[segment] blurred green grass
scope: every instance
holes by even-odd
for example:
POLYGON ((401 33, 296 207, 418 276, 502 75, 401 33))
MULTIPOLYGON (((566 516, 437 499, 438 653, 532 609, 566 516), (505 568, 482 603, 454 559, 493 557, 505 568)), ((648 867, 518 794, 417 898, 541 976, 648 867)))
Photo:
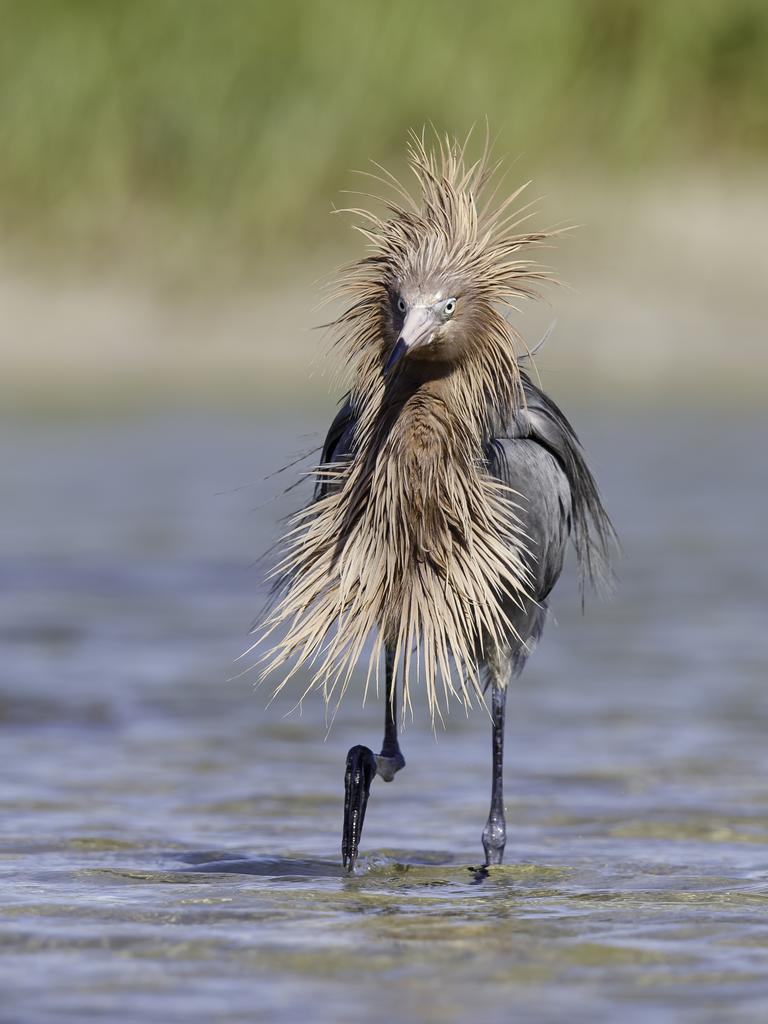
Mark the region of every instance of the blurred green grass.
MULTIPOLYGON (((638 174, 664 163, 698 167, 732 161, 760 161, 768 155, 768 3, 764 0, 553 0, 540 3, 428 0, 419 4, 229 0, 0 0, 0 227, 4 238, 102 252, 125 246, 150 223, 156 237, 177 239, 190 235, 268 256, 314 244, 328 229, 327 211, 352 167, 364 167, 371 157, 398 165, 407 128, 432 120, 439 129, 462 134, 487 116, 504 154, 519 154, 551 178, 600 168, 601 172, 638 174)), ((216 255, 198 244, 198 260, 216 255)))

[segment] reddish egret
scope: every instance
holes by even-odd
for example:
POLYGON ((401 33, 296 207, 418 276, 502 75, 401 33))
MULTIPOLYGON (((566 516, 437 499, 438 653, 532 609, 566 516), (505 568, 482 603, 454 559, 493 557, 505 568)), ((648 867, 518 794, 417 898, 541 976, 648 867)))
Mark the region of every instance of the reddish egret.
POLYGON ((326 437, 313 501, 293 518, 277 573, 279 600, 268 618, 267 632, 278 631, 267 671, 294 661, 281 686, 301 666, 310 668, 308 690, 319 689, 327 702, 338 704, 361 660, 366 692, 385 666, 385 729, 381 753, 355 745, 346 758, 342 860, 350 871, 355 865, 371 783, 376 775, 390 782, 405 763, 398 741, 397 675, 402 675, 402 715, 422 689, 434 721, 454 698, 466 707, 490 689, 492 776, 490 813, 482 835, 486 866, 502 863, 506 834, 503 798, 504 717, 508 683, 524 666, 544 627, 549 595, 560 575, 569 538, 573 541, 585 580, 605 578, 613 531, 575 433, 562 412, 521 367, 523 343, 508 320, 518 298, 533 295, 548 273, 524 257, 553 232, 519 233, 526 216, 514 207, 521 190, 499 201, 497 169, 486 154, 470 165, 463 146, 439 139, 432 150, 415 134, 409 143, 409 163, 418 183, 413 196, 386 170, 374 176, 393 193, 383 216, 356 209, 369 253, 344 271, 338 294, 348 300, 335 325, 352 386, 326 437))

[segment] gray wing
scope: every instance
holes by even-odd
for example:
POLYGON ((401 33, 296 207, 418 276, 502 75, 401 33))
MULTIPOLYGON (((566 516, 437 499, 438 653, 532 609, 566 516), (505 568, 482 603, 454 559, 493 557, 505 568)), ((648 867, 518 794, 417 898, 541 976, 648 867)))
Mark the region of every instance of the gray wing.
POLYGON ((560 576, 570 534, 572 519, 572 502, 569 481, 556 457, 536 440, 528 437, 513 437, 495 438, 488 450, 488 465, 491 473, 515 493, 512 497, 531 554, 523 558, 535 582, 532 595, 538 602, 544 602, 560 576))
POLYGON ((521 373, 527 406, 518 412, 501 442, 513 441, 511 454, 514 463, 514 441, 525 440, 538 446, 550 455, 566 478, 570 495, 570 514, 567 518, 567 526, 576 551, 581 571, 583 584, 588 583, 598 588, 611 582, 612 576, 610 565, 610 551, 618 546, 615 531, 603 504, 594 478, 587 464, 578 438, 570 423, 554 401, 533 384, 527 374, 521 373))
POLYGON ((523 609, 509 608, 510 618, 525 644, 511 642, 513 669, 518 672, 522 669, 530 649, 540 637, 546 617, 546 601, 562 570, 569 538, 574 542, 582 574, 582 581, 598 585, 610 579, 609 550, 615 539, 613 528, 603 506, 593 477, 586 463, 576 434, 561 409, 523 374, 526 407, 518 412, 503 434, 492 441, 486 449, 487 471, 519 494, 520 517, 531 547, 528 567, 535 581, 535 601, 523 609))

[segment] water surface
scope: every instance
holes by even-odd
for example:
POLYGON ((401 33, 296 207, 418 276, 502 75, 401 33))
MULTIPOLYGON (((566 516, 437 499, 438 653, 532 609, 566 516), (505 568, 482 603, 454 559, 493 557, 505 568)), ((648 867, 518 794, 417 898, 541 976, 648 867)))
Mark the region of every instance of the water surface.
POLYGON ((374 783, 358 874, 345 878, 339 864, 343 764, 347 747, 360 742, 379 749, 382 709, 350 696, 327 737, 321 706, 309 700, 300 715, 288 713, 298 690, 271 705, 234 662, 261 599, 259 569, 250 567, 298 496, 278 497, 283 478, 260 479, 308 442, 301 427, 237 418, 189 418, 55 425, 6 422, 2 434, 0 741, 0 981, 2 1021, 219 1022, 474 1021, 764 1021, 768 1015, 768 658, 764 422, 577 417, 626 549, 614 602, 590 601, 584 618, 570 575, 553 601, 556 618, 510 700, 507 752, 508 863, 477 885, 474 874, 489 795, 489 725, 483 714, 454 713, 436 739, 423 712, 407 727, 402 746, 409 764, 392 785, 374 783))

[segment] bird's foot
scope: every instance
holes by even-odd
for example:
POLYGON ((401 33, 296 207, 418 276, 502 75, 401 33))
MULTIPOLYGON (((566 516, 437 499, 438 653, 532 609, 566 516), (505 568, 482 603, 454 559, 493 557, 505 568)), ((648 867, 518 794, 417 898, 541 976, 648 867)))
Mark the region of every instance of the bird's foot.
POLYGON ((364 746, 358 745, 351 748, 347 756, 345 772, 345 792, 344 819, 341 850, 343 866, 351 873, 355 865, 372 781, 377 771, 377 760, 372 751, 364 746))
POLYGON ((485 861, 483 865, 468 868, 473 875, 473 883, 478 885, 489 878, 489 868, 502 864, 506 839, 506 830, 504 824, 497 821, 489 821, 482 833, 482 841, 485 854, 485 861))
POLYGON ((386 782, 391 782, 398 771, 405 767, 406 762, 403 755, 398 749, 393 755, 385 755, 384 752, 375 756, 376 766, 376 773, 386 782))
POLYGON ((405 766, 405 759, 398 748, 376 755, 368 748, 361 744, 350 749, 347 756, 345 772, 345 791, 344 820, 341 853, 344 867, 351 872, 356 862, 370 790, 371 783, 377 774, 386 782, 391 782, 397 772, 405 766))
POLYGON ((485 827, 482 836, 482 842, 485 854, 485 868, 502 865, 506 839, 506 829, 504 821, 491 817, 485 827))

